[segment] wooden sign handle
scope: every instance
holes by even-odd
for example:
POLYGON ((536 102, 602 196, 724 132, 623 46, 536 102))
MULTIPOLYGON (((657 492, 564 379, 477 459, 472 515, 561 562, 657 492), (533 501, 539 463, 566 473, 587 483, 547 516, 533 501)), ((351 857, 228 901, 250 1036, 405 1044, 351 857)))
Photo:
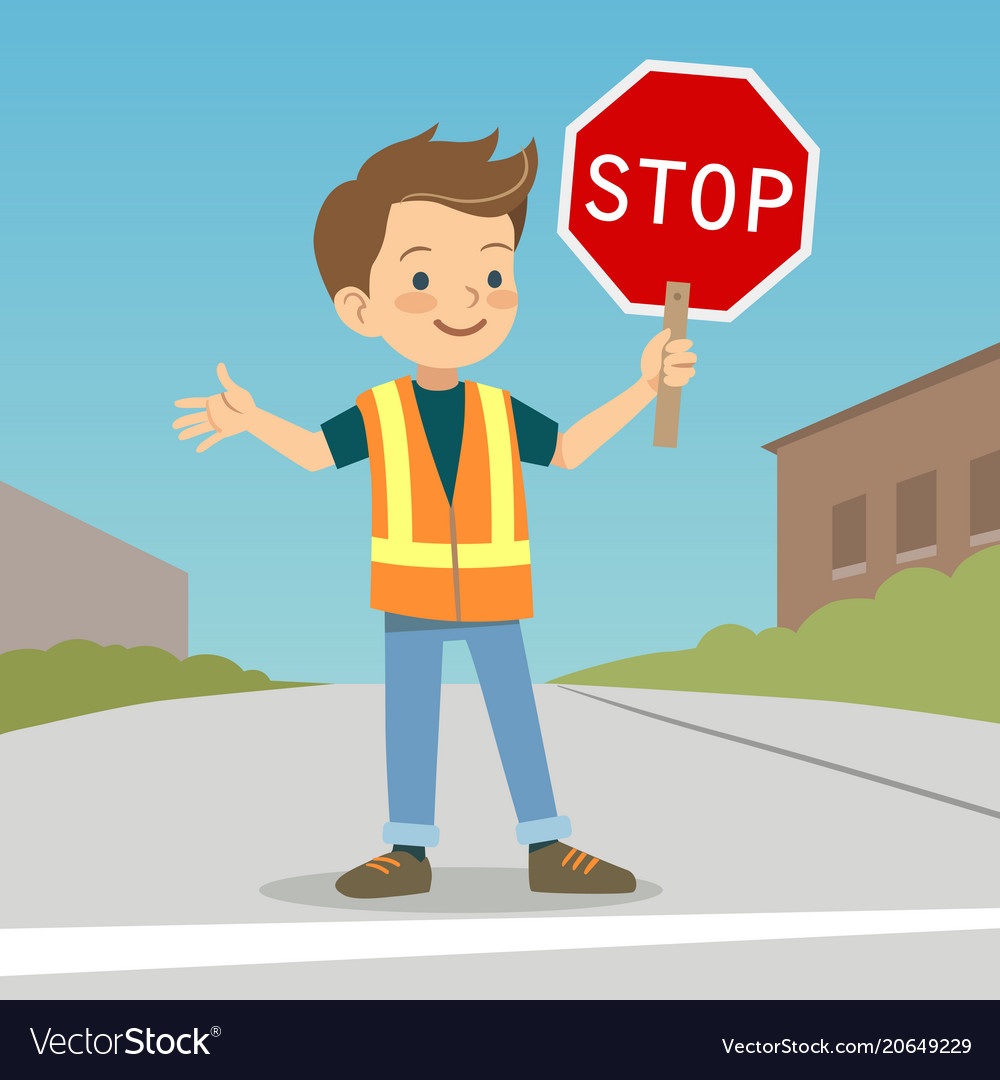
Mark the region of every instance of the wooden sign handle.
MULTIPOLYGON (((662 370, 657 392, 653 443, 654 447, 676 447, 677 443, 681 394, 681 387, 669 387, 662 382, 662 370)), ((686 338, 687 327, 690 287, 689 283, 667 282, 664 312, 664 329, 671 329, 671 341, 686 338)))

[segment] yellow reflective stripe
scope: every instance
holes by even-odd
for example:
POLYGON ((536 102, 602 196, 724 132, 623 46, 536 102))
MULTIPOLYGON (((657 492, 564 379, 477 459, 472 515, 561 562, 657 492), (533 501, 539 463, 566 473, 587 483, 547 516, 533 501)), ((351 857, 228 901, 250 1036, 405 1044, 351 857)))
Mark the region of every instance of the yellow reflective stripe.
MULTIPOLYGON (((450 543, 437 543, 389 540, 382 538, 372 537, 372 561, 385 564, 442 569, 452 569, 452 552, 450 543)), ((530 564, 529 543, 526 539, 504 543, 458 543, 458 561, 460 569, 475 569, 530 564)))
POLYGON ((511 540, 504 542, 493 542, 486 544, 458 543, 458 563, 460 569, 470 569, 524 565, 530 564, 529 545, 528 540, 511 540))
POLYGON ((380 423, 385 463, 388 535, 395 540, 407 542, 412 541, 412 499, 409 455, 404 414, 398 387, 393 381, 376 387, 372 391, 380 423))
POLYGON ((452 567, 452 553, 450 543, 440 543, 405 541, 372 537, 372 562, 406 566, 436 568, 443 569, 452 567))
POLYGON ((493 544, 509 544, 514 542, 514 483, 511 438, 503 390, 479 384, 478 388, 482 404, 486 430, 490 476, 492 539, 493 544))

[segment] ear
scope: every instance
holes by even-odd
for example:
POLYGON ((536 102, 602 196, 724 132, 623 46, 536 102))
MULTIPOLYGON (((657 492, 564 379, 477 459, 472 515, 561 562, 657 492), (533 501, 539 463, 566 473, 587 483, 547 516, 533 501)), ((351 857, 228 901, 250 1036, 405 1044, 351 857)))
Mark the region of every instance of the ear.
POLYGON ((351 329, 366 337, 381 337, 380 331, 376 325, 370 299, 363 290, 355 286, 348 286, 339 290, 334 297, 335 308, 342 321, 351 329))

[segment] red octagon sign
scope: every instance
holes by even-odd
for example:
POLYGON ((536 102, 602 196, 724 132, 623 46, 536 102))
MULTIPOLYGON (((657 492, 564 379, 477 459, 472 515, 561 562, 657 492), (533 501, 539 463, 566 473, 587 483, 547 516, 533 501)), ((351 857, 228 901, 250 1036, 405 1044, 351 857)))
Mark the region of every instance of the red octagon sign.
POLYGON ((562 237, 625 312, 663 316, 666 281, 690 283, 690 318, 730 322, 810 254, 819 149, 752 69, 653 61, 644 62, 567 128, 558 227, 562 237))

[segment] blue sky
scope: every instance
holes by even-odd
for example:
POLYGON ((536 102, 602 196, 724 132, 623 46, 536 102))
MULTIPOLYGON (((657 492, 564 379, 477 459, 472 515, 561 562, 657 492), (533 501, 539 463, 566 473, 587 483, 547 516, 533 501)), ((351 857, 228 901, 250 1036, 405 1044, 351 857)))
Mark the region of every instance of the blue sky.
MULTIPOLYGON (((653 449, 651 408, 576 472, 526 468, 537 616, 524 627, 535 681, 617 657, 691 646, 713 625, 735 621, 759 630, 775 622, 775 459, 761 444, 994 343, 997 334, 998 14, 984 3, 715 3, 708 5, 557 3, 348 5, 292 3, 57 4, 8 6, 0 39, 1 278, 0 479, 190 572, 190 651, 219 653, 278 678, 346 682, 382 680, 381 617, 368 609, 369 478, 366 464, 309 474, 244 435, 197 455, 171 431, 175 398, 215 393, 218 361, 269 410, 314 430, 365 389, 407 371, 385 344, 359 338, 340 325, 314 265, 311 234, 322 199, 378 148, 440 122, 440 138, 469 140, 500 128, 500 155, 536 138, 541 162, 518 255, 519 317, 506 344, 473 372, 568 425, 633 382, 656 319, 624 315, 555 233, 564 127, 646 58, 753 68, 821 148, 813 255, 732 324, 691 322, 700 373, 685 393, 678 450, 653 449)), ((474 678, 458 647, 446 660, 447 681, 474 678)))

